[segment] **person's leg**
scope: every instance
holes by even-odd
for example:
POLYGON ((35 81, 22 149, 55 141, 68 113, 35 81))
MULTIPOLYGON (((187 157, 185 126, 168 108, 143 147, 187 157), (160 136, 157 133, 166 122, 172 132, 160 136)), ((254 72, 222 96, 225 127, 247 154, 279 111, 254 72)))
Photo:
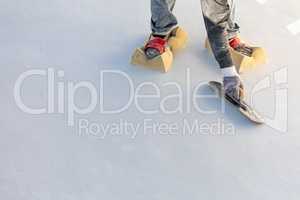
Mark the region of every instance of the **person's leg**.
POLYGON ((177 25, 178 23, 176 18, 172 12, 173 9, 175 5, 176 0, 151 0, 151 12, 152 16, 151 19, 151 23, 152 33, 155 35, 160 35, 164 36, 169 34, 177 25))
POLYGON ((225 93, 238 100, 242 97, 240 91, 242 90, 243 86, 234 65, 230 52, 227 29, 228 29, 232 11, 232 5, 229 3, 233 0, 201 0, 202 11, 209 41, 214 55, 221 69, 224 78, 223 81, 224 85, 225 93))
POLYGON ((239 32, 240 27, 239 26, 236 22, 236 1, 234 0, 229 0, 230 11, 230 15, 227 22, 227 38, 230 40, 237 37, 239 32))
POLYGON ((239 26, 236 22, 236 0, 228 0, 230 7, 230 15, 227 22, 227 37, 229 41, 229 45, 234 49, 239 52, 247 56, 251 56, 253 52, 253 50, 250 46, 243 42, 242 42, 238 36, 240 27, 239 26))
POLYGON ((208 38, 214 55, 216 59, 219 64, 220 68, 232 67, 233 63, 229 49, 227 34, 228 21, 230 16, 231 10, 228 3, 228 0, 201 0, 201 3, 204 20, 208 38))
POLYGON ((173 13, 172 12, 175 5, 175 0, 151 0, 151 23, 152 33, 150 38, 145 47, 145 53, 148 59, 152 59, 164 53, 166 45, 167 45, 167 39, 172 31, 177 27, 177 20, 173 13))

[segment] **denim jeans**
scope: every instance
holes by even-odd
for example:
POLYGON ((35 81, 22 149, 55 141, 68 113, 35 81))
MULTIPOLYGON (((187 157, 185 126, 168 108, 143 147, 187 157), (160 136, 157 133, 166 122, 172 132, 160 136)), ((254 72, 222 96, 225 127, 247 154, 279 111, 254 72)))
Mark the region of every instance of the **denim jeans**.
MULTIPOLYGON (((208 38, 210 42, 213 53, 215 57, 221 68, 224 68, 233 66, 233 62, 231 56, 230 56, 228 40, 231 38, 235 37, 239 30, 239 26, 235 22, 235 13, 236 11, 235 0, 201 0, 201 6, 208 38)), ((158 35, 166 35, 179 25, 178 24, 177 20, 172 11, 175 5, 176 0, 151 0, 151 13, 152 11, 151 23, 152 33, 158 35)))

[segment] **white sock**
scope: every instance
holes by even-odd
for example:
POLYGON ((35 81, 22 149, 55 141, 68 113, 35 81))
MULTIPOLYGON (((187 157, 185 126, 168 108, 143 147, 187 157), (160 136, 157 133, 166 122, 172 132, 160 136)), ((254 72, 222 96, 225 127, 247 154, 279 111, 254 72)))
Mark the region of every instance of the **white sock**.
POLYGON ((223 77, 227 77, 238 76, 239 78, 239 75, 237 71, 235 66, 230 67, 222 68, 221 71, 223 75, 223 77))

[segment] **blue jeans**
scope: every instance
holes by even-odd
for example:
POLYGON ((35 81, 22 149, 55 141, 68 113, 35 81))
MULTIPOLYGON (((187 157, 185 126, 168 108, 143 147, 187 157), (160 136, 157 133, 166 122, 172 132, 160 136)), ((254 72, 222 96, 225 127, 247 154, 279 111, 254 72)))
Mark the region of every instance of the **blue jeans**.
MULTIPOLYGON (((231 56, 230 56, 228 40, 236 36, 239 31, 239 26, 235 22, 235 13, 236 11, 235 0, 201 0, 201 6, 208 38, 210 42, 213 53, 220 67, 224 68, 233 66, 233 62, 231 56)), ((172 11, 175 5, 176 0, 151 0, 151 13, 152 11, 151 23, 152 33, 158 35, 166 35, 179 25, 178 24, 177 20, 172 11)))

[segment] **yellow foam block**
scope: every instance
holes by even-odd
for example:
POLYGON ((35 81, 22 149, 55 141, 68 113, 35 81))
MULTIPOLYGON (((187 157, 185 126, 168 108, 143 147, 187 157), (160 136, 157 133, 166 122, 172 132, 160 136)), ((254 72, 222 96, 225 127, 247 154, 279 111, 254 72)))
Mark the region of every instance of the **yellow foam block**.
POLYGON ((147 59, 147 58, 144 52, 144 47, 137 48, 134 52, 131 59, 131 64, 136 65, 140 65, 145 66, 151 68, 160 70, 164 72, 168 72, 171 69, 174 57, 173 54, 177 53, 181 49, 185 48, 188 38, 188 34, 182 29, 179 26, 173 34, 172 32, 172 34, 168 40, 168 46, 163 54, 152 59, 147 59))
POLYGON ((161 70, 164 72, 168 72, 171 68, 173 61, 173 54, 169 48, 167 48, 167 49, 163 54, 152 59, 147 59, 147 58, 144 52, 144 48, 137 48, 134 53, 131 60, 131 64, 136 65, 141 65, 155 69, 161 70))
POLYGON ((188 40, 188 36, 187 32, 182 29, 183 28, 178 27, 176 30, 176 31, 173 36, 171 36, 168 40, 168 45, 170 46, 171 50, 173 53, 177 53, 180 50, 184 49, 186 46, 188 40))
MULTIPOLYGON (((259 65, 267 63, 266 62, 267 58, 266 53, 264 49, 260 47, 251 47, 253 51, 252 55, 250 57, 236 51, 232 48, 230 46, 230 50, 231 56, 233 60, 234 65, 236 66, 239 72, 240 73, 241 73, 247 69, 252 69, 259 65)), ((209 49, 210 52, 212 52, 208 39, 206 39, 205 44, 205 48, 209 49)))

